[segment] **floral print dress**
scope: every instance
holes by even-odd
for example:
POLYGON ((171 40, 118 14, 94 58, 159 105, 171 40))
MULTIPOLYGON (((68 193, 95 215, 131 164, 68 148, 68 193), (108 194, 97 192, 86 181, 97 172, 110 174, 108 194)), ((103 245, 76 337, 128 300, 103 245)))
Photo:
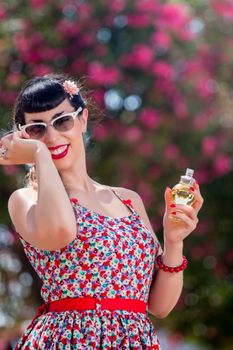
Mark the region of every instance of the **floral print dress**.
MULTIPOLYGON (((155 259, 160 248, 159 243, 145 226, 129 200, 124 200, 114 190, 114 192, 129 209, 131 213, 127 216, 120 218, 115 218, 101 215, 80 205, 77 199, 72 198, 71 201, 77 222, 77 234, 74 240, 62 249, 51 251, 39 249, 27 242, 19 235, 27 257, 43 283, 41 295, 45 303, 64 298, 84 297, 105 298, 117 298, 138 299, 147 303, 152 279, 156 270, 155 259)), ((74 349, 102 349, 106 350, 115 349, 133 349, 137 350, 146 349, 161 350, 155 329, 147 314, 131 311, 94 309, 96 310, 73 310, 58 312, 48 312, 36 318, 27 328, 15 347, 15 350, 48 349, 74 349)))

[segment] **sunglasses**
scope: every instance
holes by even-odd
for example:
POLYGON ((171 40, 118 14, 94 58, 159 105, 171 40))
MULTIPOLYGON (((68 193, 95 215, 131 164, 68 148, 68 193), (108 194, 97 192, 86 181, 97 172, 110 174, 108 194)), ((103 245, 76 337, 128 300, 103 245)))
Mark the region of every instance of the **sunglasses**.
POLYGON ((79 107, 76 111, 67 113, 57 117, 53 119, 50 123, 40 122, 32 123, 21 126, 19 123, 19 130, 27 132, 31 138, 38 139, 42 138, 46 133, 47 127, 50 125, 56 130, 60 132, 65 132, 71 130, 74 126, 74 119, 83 111, 83 107, 79 107))

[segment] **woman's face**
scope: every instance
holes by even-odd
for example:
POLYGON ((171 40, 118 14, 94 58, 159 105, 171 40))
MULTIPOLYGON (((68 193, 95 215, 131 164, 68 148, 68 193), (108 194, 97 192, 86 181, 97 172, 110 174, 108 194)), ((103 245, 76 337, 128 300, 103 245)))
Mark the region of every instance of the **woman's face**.
MULTIPOLYGON (((52 125, 48 125, 45 134, 38 140, 45 144, 48 148, 51 154, 53 160, 58 170, 66 169, 70 167, 78 157, 81 157, 85 151, 82 133, 86 131, 87 125, 88 114, 88 110, 84 109, 82 113, 74 118, 74 126, 70 129, 66 131, 60 131, 55 129, 52 125)), ((32 113, 25 113, 25 124, 43 122, 47 124, 51 123, 52 120, 57 117, 75 111, 74 107, 70 104, 68 99, 66 99, 56 107, 50 110, 44 112, 32 113)))

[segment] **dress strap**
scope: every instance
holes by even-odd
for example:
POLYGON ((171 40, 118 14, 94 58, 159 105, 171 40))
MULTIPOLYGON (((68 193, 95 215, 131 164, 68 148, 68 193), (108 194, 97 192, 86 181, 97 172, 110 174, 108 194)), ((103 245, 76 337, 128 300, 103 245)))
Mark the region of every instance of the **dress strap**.
POLYGON ((74 211, 77 223, 80 224, 82 222, 83 222, 82 208, 84 207, 80 206, 78 199, 74 197, 72 197, 71 196, 70 201, 72 204, 74 211))
POLYGON ((119 198, 121 202, 126 205, 127 208, 133 213, 135 213, 134 206, 133 208, 132 201, 128 198, 129 199, 125 199, 120 195, 119 194, 116 190, 110 187, 110 188, 114 194, 118 197, 118 200, 119 198))

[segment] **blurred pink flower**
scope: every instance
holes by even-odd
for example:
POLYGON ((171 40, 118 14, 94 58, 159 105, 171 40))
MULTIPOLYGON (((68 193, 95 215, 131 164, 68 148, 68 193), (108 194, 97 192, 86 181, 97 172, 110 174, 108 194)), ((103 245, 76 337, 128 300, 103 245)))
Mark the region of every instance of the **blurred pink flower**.
POLYGON ((166 147, 164 150, 164 157, 168 159, 175 160, 179 157, 180 153, 180 151, 177 145, 173 144, 171 144, 167 146, 166 147))
POLYGON ((195 39, 195 35, 193 31, 192 33, 188 28, 187 26, 184 31, 177 32, 176 34, 179 39, 184 42, 189 42, 195 39))
POLYGON ((201 63, 200 63, 199 59, 193 58, 191 59, 187 59, 184 63, 184 69, 183 71, 186 78, 191 76, 191 77, 195 74, 199 72, 201 67, 201 63))
POLYGON ((150 129, 154 130, 155 129, 160 125, 161 121, 161 116, 160 116, 158 111, 152 108, 151 108, 148 107, 143 109, 139 117, 139 118, 143 125, 150 129))
POLYGON ((63 36, 67 39, 68 37, 72 37, 76 36, 77 37, 81 32, 81 26, 77 26, 77 23, 73 22, 70 21, 66 19, 63 19, 59 21, 56 27, 56 31, 63 37, 63 36))
POLYGON ((100 86, 97 90, 93 91, 92 95, 93 97, 93 98, 99 106, 104 106, 104 97, 105 93, 104 89, 101 89, 100 86))
POLYGON ((196 116, 193 123, 196 130, 203 130, 206 126, 212 119, 215 114, 215 111, 213 110, 213 106, 208 106, 207 108, 198 114, 196 116))
POLYGON ((87 61, 83 59, 85 58, 77 57, 79 58, 74 59, 73 63, 72 63, 70 68, 74 75, 75 74, 81 74, 79 75, 83 74, 84 71, 86 71, 87 61))
MULTIPOLYGON (((122 180, 119 185, 120 185, 120 187, 131 189, 129 188, 133 188, 133 185, 135 184, 133 184, 131 179, 127 179, 125 175, 125 179, 122 180)), ((127 176, 128 178, 128 173, 127 176)))
POLYGON ((178 3, 168 3, 163 5, 161 9, 161 17, 165 20, 169 22, 171 24, 178 24, 179 26, 185 24, 187 21, 187 7, 185 4, 181 3, 180 4, 178 3))
POLYGON ((9 75, 8 73, 7 80, 7 84, 12 87, 18 86, 20 83, 22 79, 22 75, 19 73, 10 73, 9 75))
POLYGON ((159 48, 166 49, 166 50, 170 48, 172 43, 171 36, 164 32, 156 32, 156 33, 152 35, 152 42, 159 48))
POLYGON ((176 97, 174 100, 174 112, 175 116, 176 116, 180 119, 185 119, 188 115, 188 108, 185 99, 181 97, 176 97))
POLYGON ((137 0, 136 3, 135 8, 136 6, 137 11, 142 12, 149 12, 153 14, 159 14, 162 5, 157 1, 153 0, 137 0))
POLYGON ((161 10, 158 19, 156 19, 156 24, 158 28, 162 28, 167 29, 175 33, 177 37, 183 41, 190 41, 194 36, 193 32, 189 29, 188 25, 192 17, 191 16, 188 6, 184 3, 176 3, 172 4, 172 3, 165 4, 161 6, 161 10))
POLYGON ((39 50, 37 51, 33 49, 29 50, 28 51, 23 53, 22 56, 23 60, 29 64, 34 65, 40 64, 41 60, 42 62, 41 55, 41 51, 39 50))
POLYGON ((108 132, 105 126, 103 125, 98 125, 94 128, 93 133, 94 140, 95 138, 97 141, 101 141, 105 139, 108 133, 108 132))
POLYGON ((28 50, 28 38, 26 38, 26 36, 22 33, 16 33, 13 37, 13 41, 14 45, 16 48, 18 53, 23 52, 28 50))
POLYGON ((208 99, 213 96, 214 91, 215 92, 212 87, 212 79, 211 81, 210 77, 201 77, 197 85, 197 90, 201 98, 206 99, 208 99))
POLYGON ((208 170, 204 169, 201 169, 197 168, 193 170, 195 170, 194 178, 195 176, 195 178, 199 183, 200 184, 208 183, 210 180, 210 175, 208 170))
MULTIPOLYGON (((226 52, 222 52, 221 50, 213 50, 211 46, 206 43, 204 45, 204 43, 199 46, 199 47, 196 54, 200 62, 200 69, 204 72, 206 77, 207 76, 211 79, 213 74, 216 70, 216 65, 221 64, 221 62, 224 58, 226 52)), ((201 76, 201 70, 198 75, 201 76)))
POLYGON ((36 64, 38 65, 33 65, 32 68, 32 74, 35 75, 41 75, 53 73, 53 68, 47 65, 43 64, 36 64))
POLYGON ((218 154, 216 158, 214 164, 214 168, 217 175, 222 176, 226 174, 231 170, 232 166, 231 157, 226 154, 218 154))
POLYGON ((168 80, 172 80, 173 79, 175 75, 175 71, 173 67, 167 63, 162 61, 158 61, 154 63, 152 67, 152 73, 157 76, 164 79, 168 80))
POLYGON ((202 150, 205 155, 210 156, 214 155, 215 154, 217 150, 218 142, 216 138, 212 136, 207 136, 203 139, 202 144, 202 150))
POLYGON ((173 82, 169 80, 165 79, 155 79, 155 80, 153 88, 155 94, 159 93, 160 95, 164 95, 163 98, 165 98, 166 102, 166 103, 173 104, 173 103, 177 97, 178 93, 178 85, 173 82))
POLYGON ((7 175, 13 175, 17 174, 18 168, 16 165, 4 165, 3 168, 4 173, 7 175))
POLYGON ((162 6, 161 7, 160 19, 170 28, 175 29, 177 32, 177 29, 182 29, 184 30, 186 25, 189 21, 191 18, 188 7, 185 3, 167 3, 162 6))
POLYGON ((141 139, 142 135, 142 132, 140 128, 136 126, 132 126, 127 129, 125 134, 125 138, 131 142, 137 142, 141 139))
POLYGON ((128 25, 131 27, 137 28, 141 28, 148 27, 151 23, 151 18, 150 14, 140 13, 142 14, 129 14, 127 17, 128 21, 128 25))
POLYGON ((95 52, 96 56, 99 57, 103 57, 107 55, 108 55, 108 50, 107 46, 103 45, 96 45, 95 52))
POLYGON ((43 47, 47 45, 45 45, 46 41, 42 33, 37 32, 33 32, 27 39, 28 39, 31 47, 38 48, 38 46, 42 46, 43 47))
POLYGON ((232 0, 211 0, 211 3, 214 10, 221 16, 222 16, 227 19, 233 20, 233 4, 232 0))
POLYGON ((3 4, 0 4, 0 18, 1 20, 5 19, 6 15, 6 9, 5 9, 3 4))
POLYGON ((120 60, 120 61, 123 66, 130 67, 137 67, 143 69, 148 69, 153 61, 154 57, 154 52, 149 46, 142 44, 137 44, 132 49, 130 54, 122 56, 120 60))
POLYGON ((153 146, 150 142, 146 141, 143 142, 139 144, 138 144, 137 148, 137 152, 140 156, 145 157, 151 156, 153 154, 154 150, 153 146))
POLYGON ((57 48, 50 47, 45 45, 47 44, 41 44, 43 45, 43 49, 42 49, 43 51, 41 56, 40 57, 43 62, 45 57, 46 61, 51 61, 53 62, 56 58, 57 60, 57 55, 58 57, 61 51, 57 48))
POLYGON ((2 104, 7 106, 8 104, 8 107, 14 103, 15 103, 15 100, 17 96, 17 92, 13 90, 7 90, 4 88, 3 90, 0 86, 0 100, 2 104))
MULTIPOLYGON (((32 64, 36 64, 40 63, 46 59, 47 59, 46 54, 47 45, 46 42, 45 38, 43 37, 41 33, 35 32, 30 35, 27 36, 26 31, 25 34, 20 33, 15 35, 13 38, 14 43, 18 51, 19 57, 26 63, 32 64)), ((53 51, 53 49, 48 48, 47 52, 51 55, 51 51, 55 53, 56 54, 57 50, 53 51)))
POLYGON ((126 6, 126 0, 117 0, 111 1, 113 0, 107 0, 106 7, 107 5, 108 10, 110 10, 115 13, 119 13, 119 12, 123 11, 126 6))
POLYGON ((184 156, 180 155, 179 158, 179 169, 187 169, 185 168, 190 167, 190 158, 188 156, 184 156))
POLYGON ((153 191, 149 183, 141 181, 142 182, 139 182, 137 189, 138 193, 140 194, 145 205, 145 206, 149 206, 152 203, 154 194, 153 195, 153 191))
POLYGON ((148 170, 148 174, 150 181, 152 181, 156 179, 159 179, 162 175, 163 172, 161 167, 159 166, 153 166, 148 170))
MULTIPOLYGON (((79 47, 83 48, 87 48, 89 49, 91 45, 95 45, 95 37, 92 32, 85 32, 87 33, 82 33, 82 37, 79 42, 79 47)), ((77 46, 76 47, 77 49, 77 46)))
POLYGON ((47 1, 45 0, 29 0, 29 3, 32 8, 37 10, 43 8, 47 1))
POLYGON ((117 68, 113 67, 104 67, 101 62, 94 61, 89 64, 88 69, 88 74, 90 78, 90 79, 93 83, 107 86, 117 84, 119 81, 121 77, 120 71, 117 68))

